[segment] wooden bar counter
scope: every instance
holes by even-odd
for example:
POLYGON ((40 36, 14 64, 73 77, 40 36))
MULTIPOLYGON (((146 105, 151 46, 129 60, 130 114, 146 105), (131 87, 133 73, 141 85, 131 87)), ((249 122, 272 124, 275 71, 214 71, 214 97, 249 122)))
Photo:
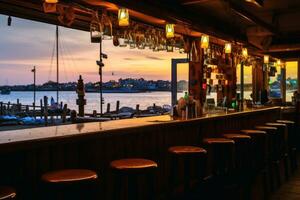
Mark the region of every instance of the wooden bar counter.
POLYGON ((0 154, 1 158, 0 173, 0 184, 11 185, 17 188, 19 199, 39 199, 40 189, 40 177, 42 173, 56 169, 73 168, 85 168, 94 170, 98 172, 100 179, 99 192, 103 199, 111 199, 112 189, 112 177, 109 167, 110 161, 117 159, 129 157, 141 157, 154 160, 159 164, 157 188, 160 193, 166 190, 168 184, 169 166, 169 161, 167 158, 167 151, 168 147, 176 145, 201 145, 203 137, 216 137, 225 131, 252 128, 256 125, 260 125, 280 118, 280 107, 272 107, 227 114, 219 114, 188 120, 174 120, 169 116, 163 116, 129 119, 97 123, 89 123, 68 125, 0 132, 0 154))

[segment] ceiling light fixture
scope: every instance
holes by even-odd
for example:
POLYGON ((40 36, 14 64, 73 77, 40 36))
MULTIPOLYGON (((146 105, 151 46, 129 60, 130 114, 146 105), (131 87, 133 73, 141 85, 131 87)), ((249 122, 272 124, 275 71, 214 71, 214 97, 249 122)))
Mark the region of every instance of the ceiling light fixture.
POLYGON ((119 26, 123 27, 124 26, 129 26, 129 13, 128 9, 124 8, 120 8, 118 12, 118 18, 119 26))

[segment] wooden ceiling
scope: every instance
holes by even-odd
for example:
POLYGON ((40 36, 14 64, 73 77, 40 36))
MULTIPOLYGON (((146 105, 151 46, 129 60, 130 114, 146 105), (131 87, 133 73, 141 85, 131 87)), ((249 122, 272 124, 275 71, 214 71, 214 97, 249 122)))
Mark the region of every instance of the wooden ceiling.
MULTIPOLYGON (((105 7, 113 13, 117 12, 118 7, 126 7, 130 9, 130 16, 135 19, 154 26, 163 27, 166 22, 176 23, 176 32, 196 37, 198 37, 203 33, 234 42, 240 42, 256 48, 258 53, 269 54, 275 57, 283 59, 298 59, 300 48, 300 16, 300 1, 296 0, 162 0, 158 1, 150 0, 73 0, 60 0, 60 2, 68 4, 75 4, 83 8, 94 9, 105 7)), ((54 24, 60 24, 57 20, 57 14, 44 14, 41 0, 0 0, 0 13, 23 18, 54 24)), ((91 17, 84 9, 78 9, 76 12, 76 18, 71 28, 89 31, 89 24, 91 17)))

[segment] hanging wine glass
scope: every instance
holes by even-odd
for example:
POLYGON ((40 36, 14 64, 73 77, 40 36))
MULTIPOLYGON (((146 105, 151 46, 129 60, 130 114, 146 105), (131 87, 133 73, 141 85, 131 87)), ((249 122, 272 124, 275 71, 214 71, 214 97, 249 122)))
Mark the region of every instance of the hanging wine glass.
POLYGON ((123 31, 125 32, 122 34, 121 33, 118 39, 119 41, 119 46, 122 47, 127 47, 128 41, 127 31, 123 31))
POLYGON ((91 42, 94 43, 99 43, 101 42, 102 34, 103 30, 100 21, 99 23, 98 12, 94 12, 92 18, 92 20, 90 24, 90 32, 91 42))
POLYGON ((168 40, 167 41, 166 46, 167 52, 173 52, 174 51, 174 47, 175 41, 174 39, 170 39, 168 40))
POLYGON ((138 37, 137 45, 138 49, 145 49, 145 35, 141 33, 140 33, 138 37))
POLYGON ((110 40, 108 39, 112 39, 113 32, 111 19, 109 17, 107 14, 107 11, 104 9, 102 14, 100 24, 101 22, 102 27, 102 31, 103 39, 110 40))

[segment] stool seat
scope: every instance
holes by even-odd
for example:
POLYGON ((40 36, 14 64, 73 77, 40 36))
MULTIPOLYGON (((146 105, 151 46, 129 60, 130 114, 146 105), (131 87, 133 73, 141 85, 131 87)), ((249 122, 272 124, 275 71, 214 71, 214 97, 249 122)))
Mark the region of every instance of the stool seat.
POLYGON ((205 138, 203 141, 204 143, 209 144, 234 144, 234 140, 230 139, 222 138, 205 138))
POLYGON ((265 125, 269 126, 278 127, 286 127, 286 124, 282 123, 266 123, 265 125))
POLYGON ((0 200, 5 200, 14 199, 16 197, 16 193, 14 189, 10 187, 0 186, 0 200))
POLYGON ((261 130, 269 130, 271 134, 272 133, 274 133, 278 130, 277 129, 276 127, 268 126, 255 126, 256 129, 261 130))
POLYGON ((142 169, 153 169, 158 167, 157 163, 151 160, 138 158, 133 158, 129 159, 122 159, 113 161, 110 163, 110 167, 115 170, 122 171, 132 171, 142 169))
POLYGON ((250 140, 251 138, 250 136, 241 134, 224 134, 223 137, 225 138, 234 140, 236 143, 236 140, 250 140))
POLYGON ((253 135, 258 134, 268 134, 264 131, 260 130, 241 130, 241 132, 249 135, 255 134, 253 135))
POLYGON ((205 154, 208 152, 204 149, 199 147, 193 146, 175 146, 171 147, 167 150, 171 153, 180 155, 184 155, 199 154, 205 154))
POLYGON ((46 173, 42 175, 42 180, 47 183, 71 183, 84 182, 89 181, 96 180, 98 177, 97 173, 91 170, 81 169, 66 169, 64 170, 60 170, 49 172, 46 173))
POLYGON ((279 123, 286 124, 294 125, 296 123, 294 121, 286 120, 278 120, 275 122, 279 123))

